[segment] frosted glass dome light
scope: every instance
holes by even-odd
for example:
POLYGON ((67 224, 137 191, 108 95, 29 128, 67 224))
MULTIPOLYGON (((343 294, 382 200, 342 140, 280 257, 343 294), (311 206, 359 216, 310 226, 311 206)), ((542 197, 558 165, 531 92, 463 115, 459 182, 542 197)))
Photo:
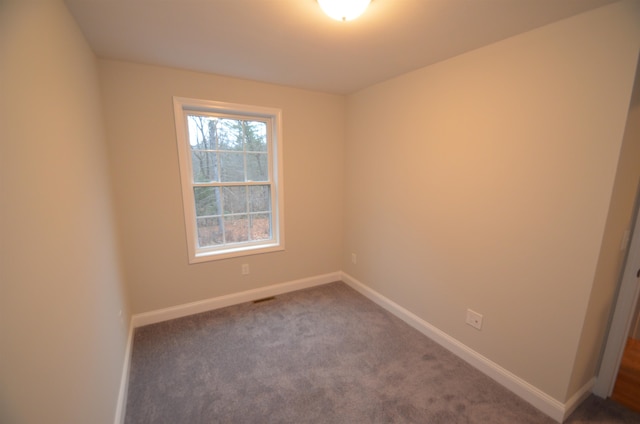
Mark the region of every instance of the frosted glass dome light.
POLYGON ((360 16, 367 8, 371 0, 317 0, 322 10, 330 17, 336 20, 343 21, 350 21, 360 16))

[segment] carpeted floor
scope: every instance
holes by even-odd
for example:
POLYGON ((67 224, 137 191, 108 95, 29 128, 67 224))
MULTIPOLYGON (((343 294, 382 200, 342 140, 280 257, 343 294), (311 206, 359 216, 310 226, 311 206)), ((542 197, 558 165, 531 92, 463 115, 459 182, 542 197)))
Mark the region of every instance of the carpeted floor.
MULTIPOLYGON (((209 423, 439 423, 543 424, 555 422, 458 358, 344 284, 339 282, 281 295, 262 303, 248 303, 139 328, 135 332, 125 424, 155 423, 188 424, 209 423)), ((572 423, 640 423, 640 416, 629 412, 608 401, 591 397, 566 421, 572 423)))

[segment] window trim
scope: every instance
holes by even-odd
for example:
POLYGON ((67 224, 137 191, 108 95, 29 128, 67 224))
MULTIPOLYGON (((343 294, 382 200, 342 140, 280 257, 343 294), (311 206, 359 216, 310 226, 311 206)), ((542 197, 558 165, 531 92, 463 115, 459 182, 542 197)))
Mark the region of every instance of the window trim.
POLYGON ((282 113, 280 109, 265 107, 189 98, 174 96, 173 100, 182 194, 182 198, 189 264, 265 253, 284 250, 284 202, 282 152, 282 113), (195 202, 193 187, 198 186, 193 181, 188 128, 185 117, 188 112, 208 113, 230 115, 249 119, 253 118, 268 121, 267 127, 269 143, 268 150, 270 183, 272 187, 271 209, 272 223, 272 238, 268 240, 242 243, 223 246, 216 248, 199 248, 196 223, 195 202))

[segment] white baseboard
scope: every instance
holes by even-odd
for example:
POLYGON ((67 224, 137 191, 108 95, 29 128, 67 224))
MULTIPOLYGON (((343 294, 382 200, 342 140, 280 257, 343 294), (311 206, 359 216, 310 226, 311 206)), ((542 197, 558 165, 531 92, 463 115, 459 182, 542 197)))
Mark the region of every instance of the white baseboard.
POLYGON ((571 413, 588 394, 590 387, 586 386, 570 400, 565 404, 553 398, 527 382, 430 324, 409 311, 370 288, 349 275, 343 272, 342 281, 422 333, 505 387, 553 419, 560 423, 571 413))
POLYGON ((114 424, 124 424, 125 416, 125 411, 127 399, 129 378, 129 372, 131 360, 134 326, 133 328, 132 319, 129 324, 126 347, 125 348, 125 352, 120 384, 116 408, 114 424))
POLYGON ((132 319, 132 323, 135 328, 142 326, 191 315, 238 304, 302 289, 341 280, 342 274, 340 271, 331 273, 273 285, 194 302, 153 311, 133 315, 132 319))
POLYGON ((593 391, 596 381, 596 377, 594 377, 578 390, 564 405, 564 413, 563 420, 569 417, 569 416, 593 391))

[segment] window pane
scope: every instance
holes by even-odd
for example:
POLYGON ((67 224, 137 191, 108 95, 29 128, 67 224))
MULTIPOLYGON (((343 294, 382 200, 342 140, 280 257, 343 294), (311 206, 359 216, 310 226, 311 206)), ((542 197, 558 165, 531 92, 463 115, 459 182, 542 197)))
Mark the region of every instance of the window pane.
POLYGON ((271 214, 256 214, 251 216, 251 240, 267 240, 271 238, 271 214))
POLYGON ((218 169, 217 158, 217 154, 214 152, 196 150, 192 150, 192 159, 193 181, 196 182, 208 182, 219 181, 217 169, 218 169))
POLYGON ((225 238, 227 243, 241 242, 245 242, 249 240, 248 227, 248 215, 242 215, 238 216, 224 217, 225 234, 225 238))
POLYGON ((212 117, 193 115, 188 115, 189 146, 193 149, 199 149, 212 150, 217 149, 217 133, 218 119, 212 117))
POLYGON ((244 167, 244 155, 242 152, 238 153, 222 152, 220 154, 221 178, 223 182, 245 182, 244 167))
POLYGON ((247 186, 238 186, 236 187, 224 187, 223 190, 224 214, 247 213, 247 186))
POLYGON ((266 185, 262 186, 249 186, 249 202, 250 212, 270 212, 270 186, 266 185))
POLYGON ((197 227, 198 243, 199 247, 207 247, 217 245, 223 243, 221 223, 222 217, 215 218, 196 218, 197 227))
POLYGON ((246 151, 267 152, 267 136, 266 138, 267 128, 266 123, 258 121, 245 121, 245 135, 246 151))
POLYGON ((247 179, 250 181, 268 181, 268 168, 267 153, 247 153, 247 179))
POLYGON ((221 119, 218 128, 219 150, 228 150, 243 151, 243 131, 241 121, 230 119, 221 119))
POLYGON ((196 214, 196 217, 216 215, 220 215, 220 189, 217 187, 194 187, 194 194, 196 214))

